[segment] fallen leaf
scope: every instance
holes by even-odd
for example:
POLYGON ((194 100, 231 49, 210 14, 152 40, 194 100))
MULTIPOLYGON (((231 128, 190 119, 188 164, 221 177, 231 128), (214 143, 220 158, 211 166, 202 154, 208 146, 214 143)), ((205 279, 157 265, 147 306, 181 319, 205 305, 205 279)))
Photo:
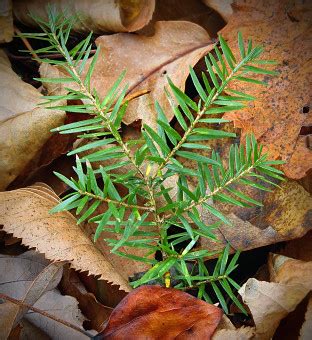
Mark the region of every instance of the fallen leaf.
POLYGON ((311 231, 307 233, 307 234, 300 238, 287 242, 287 243, 283 249, 279 251, 279 254, 287 256, 293 258, 305 261, 312 261, 312 250, 311 246, 312 242, 312 231, 311 231))
MULTIPOLYGON (((78 307, 78 301, 74 298, 70 296, 65 296, 55 289, 43 295, 41 299, 36 303, 35 307, 73 325, 77 326, 83 330, 82 324, 85 319, 78 307)), ((28 313, 26 319, 34 325, 48 334, 51 339, 77 339, 86 340, 90 338, 88 336, 73 329, 44 316, 38 313, 28 313)))
POLYGON ((212 340, 222 340, 226 339, 235 340, 247 340, 252 338, 256 330, 252 327, 244 327, 236 328, 232 323, 227 316, 223 315, 221 320, 214 334, 213 335, 212 340))
MULTIPOLYGON (((51 338, 42 330, 37 327, 27 320, 26 319, 22 319, 19 324, 18 327, 20 327, 20 337, 16 337, 11 340, 13 340, 17 339, 24 340, 28 339, 45 340, 50 340, 51 338)), ((12 334, 11 332, 10 337, 12 334)), ((10 340, 10 339, 11 338, 7 339, 10 340)))
POLYGON ((311 289, 312 285, 312 262, 306 262, 283 257, 279 255, 272 257, 271 265, 274 270, 274 274, 271 278, 274 282, 259 281, 253 278, 249 279, 241 288, 239 292, 244 302, 248 307, 251 312, 256 328, 256 334, 255 339, 271 339, 281 320, 296 308, 296 307, 303 299, 311 289))
POLYGON ((139 31, 140 34, 147 35, 153 35, 155 28, 155 23, 158 21, 187 21, 192 22, 201 26, 206 29, 210 37, 217 37, 217 33, 220 29, 224 27, 225 23, 218 13, 217 13, 210 8, 205 5, 201 0, 186 0, 182 1, 178 0, 157 0, 155 4, 155 8, 152 19, 144 28, 139 31))
POLYGON ((229 20, 233 13, 233 10, 232 5, 234 1, 235 0, 221 0, 223 1, 217 0, 202 0, 205 4, 211 8, 213 8, 216 12, 220 14, 226 22, 229 20))
POLYGON ((44 253, 48 259, 62 261, 69 261, 74 268, 81 271, 86 271, 94 275, 100 275, 100 279, 106 280, 121 287, 119 288, 127 291, 130 289, 127 282, 122 276, 100 252, 79 226, 77 225, 76 220, 69 212, 62 212, 54 214, 48 213, 52 208, 60 202, 55 193, 46 185, 41 184, 25 188, 0 193, 0 224, 3 224, 3 230, 16 236, 22 239, 23 244, 36 248, 40 253, 44 253))
POLYGON ((303 324, 301 329, 300 334, 299 340, 308 340, 311 338, 312 330, 312 297, 310 297, 307 308, 305 316, 305 320, 303 324))
MULTIPOLYGON (((266 192, 260 201, 262 200, 264 206, 259 209, 258 207, 250 209, 246 208, 235 213, 241 212, 241 217, 236 216, 233 212, 231 214, 232 206, 229 210, 228 218, 232 222, 232 226, 222 225, 214 231, 215 235, 221 241, 217 243, 206 238, 201 238, 200 245, 201 248, 212 250, 220 250, 229 242, 234 250, 248 250, 275 243, 301 237, 309 231, 312 227, 312 198, 310 194, 303 189, 300 185, 293 181, 288 181, 281 184, 281 188, 277 188, 272 192, 266 192)), ((203 211, 202 217, 206 224, 210 224, 215 220, 205 211, 203 211)))
POLYGON ((127 71, 124 82, 129 85, 129 93, 145 90, 150 92, 130 101, 123 121, 128 124, 141 119, 145 124, 155 127, 157 115, 154 105, 155 99, 160 103, 169 120, 173 117, 173 113, 163 88, 167 85, 167 77, 170 77, 177 87, 184 91, 186 78, 189 74, 189 66, 193 66, 214 47, 210 38, 204 28, 190 22, 182 21, 160 21, 155 24, 155 34, 151 37, 123 33, 107 36, 102 36, 96 39, 96 44, 102 48, 91 79, 91 86, 97 89, 100 96, 104 96, 122 72, 127 71))
POLYGON ((288 162, 282 167, 287 177, 297 179, 304 177, 312 164, 312 152, 300 134, 301 127, 311 122, 312 80, 311 48, 312 44, 311 24, 312 20, 312 2, 295 0, 291 2, 287 0, 276 1, 254 0, 235 1, 234 12, 225 28, 221 32, 233 50, 235 55, 239 54, 236 42, 238 30, 242 33, 245 38, 251 37, 254 44, 260 44, 266 47, 263 58, 277 61, 276 69, 280 74, 275 77, 259 76, 259 79, 269 82, 266 90, 256 86, 252 86, 248 83, 240 83, 235 86, 235 90, 246 91, 258 99, 247 109, 232 114, 228 113, 223 118, 232 119, 237 127, 242 128, 243 133, 254 132, 258 141, 269 151, 270 157, 283 160, 288 162))
POLYGON ((51 129, 63 124, 65 116, 65 112, 54 110, 54 111, 38 106, 42 99, 41 93, 29 84, 23 82, 11 68, 9 61, 3 50, 0 50, 0 75, 2 80, 0 88, 0 168, 2 175, 0 181, 0 190, 4 190, 20 173, 30 160, 34 157, 51 135, 51 129))
MULTIPOLYGON (((61 280, 63 263, 52 263, 48 266, 48 261, 44 259, 44 257, 34 251, 30 251, 15 257, 6 255, 0 255, 0 266, 2 270, 0 274, 1 293, 20 300, 25 304, 32 306, 48 291, 55 288, 61 280)), ((23 308, 9 301, 6 301, 0 305, 1 310, 6 309, 8 312, 5 318, 0 318, 2 324, 1 328, 1 338, 6 338, 10 333, 12 328, 15 327, 28 311, 27 307, 23 308)))
POLYGON ((60 285, 60 289, 62 292, 64 294, 72 296, 76 298, 79 304, 79 308, 83 313, 90 321, 91 330, 92 329, 99 331, 103 330, 103 325, 110 315, 112 311, 112 308, 102 305, 96 298, 93 294, 88 292, 80 280, 77 274, 74 270, 69 268, 66 265, 64 268, 64 273, 60 285))
POLYGON ((99 339, 134 339, 138 338, 151 339, 210 339, 222 317, 222 310, 215 306, 207 303, 179 290, 165 288, 158 286, 143 286, 129 293, 113 311, 106 327, 103 332, 98 335, 99 339))
POLYGON ((282 255, 272 254, 269 262, 270 276, 270 280, 274 282, 292 285, 298 284, 298 283, 308 291, 312 289, 312 261, 304 261, 296 260, 282 255))
POLYGON ((255 332, 253 328, 251 327, 241 327, 237 329, 223 329, 217 330, 215 334, 213 335, 212 340, 222 340, 226 339, 233 340, 244 340, 253 339, 253 337, 255 332))
MULTIPOLYGON (((155 5, 155 0, 133 1, 120 0, 116 1, 79 0, 72 3, 70 7, 70 15, 76 15, 77 17, 73 29, 78 32, 85 32, 94 31, 95 33, 110 32, 130 32, 138 30, 147 24, 151 20, 155 5)), ((32 26, 36 24, 29 15, 29 13, 42 18, 47 18, 47 11, 41 0, 30 0, 26 1, 20 0, 15 0, 13 9, 15 18, 24 24, 32 26)), ((49 2, 55 6, 57 12, 66 16, 69 7, 68 0, 60 0, 49 2)))
POLYGON ((9 42, 13 39, 14 31, 13 26, 12 5, 12 1, 10 0, 2 0, 0 4, 0 43, 5 43, 9 42))

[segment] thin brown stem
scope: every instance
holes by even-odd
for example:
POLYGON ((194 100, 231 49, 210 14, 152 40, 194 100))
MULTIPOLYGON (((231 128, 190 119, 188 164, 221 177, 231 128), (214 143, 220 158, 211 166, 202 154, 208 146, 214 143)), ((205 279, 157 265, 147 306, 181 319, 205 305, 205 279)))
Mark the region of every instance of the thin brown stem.
POLYGON ((27 38, 26 38, 22 36, 22 32, 15 26, 14 27, 14 31, 21 39, 25 46, 29 51, 33 57, 33 58, 37 59, 38 63, 40 63, 40 59, 36 53, 34 51, 32 47, 27 38))
POLYGON ((114 200, 107 197, 104 198, 104 197, 97 195, 84 191, 79 190, 78 192, 82 195, 87 196, 94 199, 104 202, 109 203, 113 203, 117 205, 118 206, 123 206, 130 209, 134 209, 143 210, 147 211, 154 212, 154 210, 152 207, 136 205, 131 204, 127 204, 126 202, 114 200))
MULTIPOLYGON (((238 176, 234 177, 228 181, 223 185, 219 187, 218 187, 214 190, 197 201, 194 201, 184 209, 182 213, 192 210, 193 207, 199 206, 206 201, 211 198, 230 185, 238 180, 242 177, 251 172, 252 170, 256 165, 256 163, 249 167, 245 170, 241 172, 238 176)), ((173 213, 165 216, 165 219, 170 218, 175 214, 173 213)))

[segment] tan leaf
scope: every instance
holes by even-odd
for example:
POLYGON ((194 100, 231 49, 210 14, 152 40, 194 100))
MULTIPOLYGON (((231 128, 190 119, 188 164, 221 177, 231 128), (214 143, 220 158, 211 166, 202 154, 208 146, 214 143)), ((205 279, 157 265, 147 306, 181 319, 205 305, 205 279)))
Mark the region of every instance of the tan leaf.
MULTIPOLYGON (((43 310, 49 314, 78 327, 83 329, 82 324, 85 319, 78 307, 78 301, 74 298, 70 296, 65 296, 55 289, 48 292, 42 296, 35 305, 36 308, 43 310)), ((29 313, 26 318, 29 321, 34 325, 49 335, 53 339, 75 339, 87 340, 89 337, 62 324, 56 322, 50 318, 48 318, 38 313, 29 313)))
POLYGON ((205 4, 211 8, 212 8, 221 15, 226 22, 228 21, 233 13, 233 10, 232 5, 234 1, 235 0, 202 0, 205 4))
MULTIPOLYGON (((155 0, 136 0, 132 1, 122 0, 107 0, 103 1, 91 0, 77 0, 73 1, 63 0, 49 2, 54 5, 58 13, 67 14, 68 9, 70 9, 70 15, 76 15, 77 19, 74 25, 73 29, 79 32, 94 31, 95 33, 110 32, 118 32, 135 31, 146 25, 151 20, 155 5, 155 0)), ((14 0, 14 15, 18 20, 27 25, 35 25, 35 23, 28 14, 31 13, 42 18, 47 18, 47 13, 46 8, 41 0, 30 0, 26 1, 20 0, 14 0)))
POLYGON ((237 328, 235 327, 227 316, 223 315, 221 320, 214 334, 213 335, 212 340, 222 340, 226 339, 233 340, 245 340, 252 339, 253 336, 256 330, 252 327, 243 327, 237 328))
POLYGON ((308 340, 311 338, 312 330, 312 297, 310 297, 305 315, 305 320, 300 331, 300 335, 299 340, 308 340))
POLYGON ((10 42, 13 38, 14 32, 13 26, 12 5, 12 1, 10 0, 2 0, 0 3, 0 43, 10 42))
POLYGON ((253 278, 249 279, 241 288, 239 292, 243 300, 247 305, 250 310, 256 326, 256 335, 255 339, 270 339, 273 335, 281 320, 292 311, 293 311, 312 288, 312 262, 306 262, 283 257, 284 256, 274 256, 271 265, 274 269, 275 273, 273 278, 274 282, 259 281, 253 278))
POLYGON ((11 68, 10 63, 4 52, 0 49, 0 74, 1 78, 0 93, 0 170, 2 174, 0 181, 0 190, 4 190, 19 174, 30 160, 34 157, 51 135, 51 129, 63 124, 66 113, 59 111, 54 111, 36 106, 40 103, 42 96, 39 91, 30 85, 23 82, 11 68))
POLYGON ((158 0, 155 4, 155 8, 152 19, 144 28, 139 31, 140 34, 147 35, 153 35, 155 27, 154 26, 157 21, 181 21, 181 20, 195 23, 205 28, 208 33, 211 37, 217 37, 217 33, 220 29, 224 27, 225 23, 218 13, 214 11, 203 3, 203 1, 197 0, 189 0, 185 1, 177 0, 158 0))
POLYGON ((241 31, 245 38, 251 37, 254 44, 260 44, 267 47, 262 58, 278 61, 276 68, 279 73, 277 77, 258 76, 263 80, 268 81, 268 88, 264 90, 258 86, 252 86, 248 83, 238 83, 236 89, 253 95, 258 99, 247 110, 243 110, 234 114, 227 113, 224 118, 229 118, 233 120, 236 126, 242 128, 244 133, 253 131, 259 141, 269 152, 271 157, 287 161, 283 168, 288 178, 298 179, 304 177, 312 164, 312 153, 307 143, 304 142, 308 136, 300 136, 301 127, 311 122, 312 78, 312 70, 311 53, 312 41, 311 27, 312 17, 311 13, 312 7, 312 1, 303 2, 298 0, 290 2, 286 0, 277 1, 273 0, 243 0, 235 1, 234 12, 225 28, 221 32, 233 49, 234 54, 238 55, 237 38, 237 32, 241 31))
POLYGON ((233 340, 246 340, 253 339, 254 334, 255 332, 253 328, 251 327, 241 327, 237 329, 223 329, 217 330, 215 334, 213 335, 212 340, 222 340, 226 339, 233 340))
MULTIPOLYGON (((55 288, 58 284, 62 276, 62 271, 63 263, 54 263, 48 264, 48 261, 40 254, 34 251, 30 251, 15 257, 6 255, 1 255, 0 260, 0 266, 2 269, 0 273, 1 293, 17 299, 22 300, 22 303, 32 306, 47 292, 55 288)), ((21 307, 9 301, 5 301, 5 303, 0 305, 1 312, 4 309, 8 311, 6 318, 0 318, 1 322, 4 322, 1 328, 2 338, 6 338, 5 334, 9 334, 12 328, 15 327, 28 311, 28 307, 21 307)))
MULTIPOLYGON (((217 229, 215 229, 215 234, 221 242, 217 243, 205 238, 201 238, 201 247, 205 249, 216 250, 220 250, 229 242, 234 249, 247 250, 271 244, 301 237, 311 229, 312 196, 303 189, 300 185, 293 181, 288 181, 281 184, 281 189, 277 188, 272 192, 264 193, 260 195, 260 199, 263 200, 264 207, 261 209, 257 208, 251 209, 244 209, 240 218, 231 212, 228 216, 233 226, 222 225, 217 229)), ((204 210, 202 219, 208 224, 211 224, 214 220, 204 210)))
POLYGON ((167 77, 171 78, 174 83, 183 91, 186 79, 189 74, 189 66, 193 66, 214 47, 210 38, 204 28, 192 23, 183 21, 165 21, 156 23, 154 36, 148 37, 123 33, 107 36, 101 36, 96 40, 96 44, 101 47, 101 52, 97 61, 91 81, 92 87, 96 88, 100 96, 104 96, 122 72, 127 71, 124 82, 129 84, 129 93, 146 90, 151 92, 130 101, 123 121, 128 124, 140 119, 145 123, 155 128, 157 114, 154 105, 155 99, 162 105, 169 121, 173 116, 173 114, 163 88, 167 85, 167 77))
POLYGON ((48 213, 59 201, 55 193, 46 185, 38 185, 21 189, 0 193, 0 223, 5 231, 14 235, 22 239, 23 244, 36 248, 39 252, 44 253, 47 258, 52 260, 69 261, 74 268, 81 271, 86 271, 94 275, 98 275, 103 279, 118 285, 124 290, 130 290, 127 282, 103 256, 90 239, 85 235, 83 231, 76 223, 76 219, 68 212, 62 212, 55 214, 48 213))

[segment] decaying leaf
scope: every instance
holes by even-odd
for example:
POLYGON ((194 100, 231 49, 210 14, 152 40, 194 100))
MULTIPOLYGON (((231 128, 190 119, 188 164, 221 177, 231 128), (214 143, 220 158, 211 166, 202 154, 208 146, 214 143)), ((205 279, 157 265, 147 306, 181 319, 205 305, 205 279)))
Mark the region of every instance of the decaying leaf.
POLYGON ((244 133, 253 131, 260 143, 264 145, 272 157, 287 161, 283 168, 289 178, 298 179, 304 177, 312 164, 312 152, 307 142, 308 136, 300 136, 302 126, 311 125, 312 77, 312 67, 311 56, 312 40, 311 27, 312 17, 311 13, 312 7, 312 2, 296 0, 290 2, 286 0, 277 1, 273 0, 245 0, 235 2, 234 11, 227 26, 220 32, 228 41, 229 45, 234 47, 234 52, 239 53, 238 48, 233 42, 237 39, 237 31, 241 31, 244 37, 252 37, 254 44, 261 44, 267 48, 263 58, 277 61, 276 69, 280 72, 278 76, 267 79, 267 75, 259 75, 259 79, 269 83, 265 91, 248 83, 238 83, 234 89, 244 92, 248 87, 248 93, 255 96, 258 100, 247 109, 233 114, 226 114, 224 118, 229 118, 233 120, 236 126, 242 128, 244 133))
POLYGON ((140 119, 145 123, 155 127, 157 115, 154 105, 156 99, 162 105, 169 120, 173 117, 173 113, 164 91, 168 76, 183 91, 186 79, 189 74, 189 66, 194 66, 198 60, 210 51, 213 47, 211 40, 205 29, 195 24, 184 21, 161 21, 156 23, 154 36, 148 37, 123 33, 107 36, 100 36, 95 43, 102 48, 91 80, 91 86, 97 89, 100 96, 104 96, 122 72, 127 71, 124 82, 128 84, 130 93, 145 90, 151 91, 129 102, 126 115, 124 117, 124 123, 129 124, 140 119))
MULTIPOLYGON (((242 214, 241 218, 230 212, 228 216, 233 226, 222 225, 217 229, 215 229, 215 234, 221 242, 217 243, 205 238, 201 238, 201 247, 205 249, 221 250, 229 242, 234 250, 245 250, 252 249, 271 244, 301 237, 311 229, 312 225, 312 198, 310 194, 303 189, 300 185, 293 181, 288 181, 281 184, 281 188, 277 188, 272 192, 268 192, 262 197, 264 206, 260 208, 249 209, 252 211, 248 215, 244 215, 246 208, 242 214), (246 217, 244 221, 242 217, 246 217)), ((203 217, 207 224, 212 222, 211 217, 204 214, 203 217)))
POLYGON ((0 193, 0 223, 5 231, 14 235, 22 239, 23 244, 36 248, 39 252, 44 253, 47 258, 52 260, 69 261, 74 268, 81 271, 86 271, 94 275, 100 275, 100 279, 103 279, 118 285, 124 290, 130 290, 127 282, 103 256, 90 239, 85 235, 83 231, 76 223, 76 219, 68 212, 62 212, 55 214, 50 214, 49 211, 60 202, 55 193, 47 185, 36 185, 26 188, 0 193))
POLYGON ((244 327, 236 328, 232 323, 227 316, 223 315, 223 316, 212 338, 212 340, 222 340, 226 339, 233 340, 248 340, 252 338, 255 332, 255 331, 254 327, 244 327))
POLYGON ((311 338, 312 330, 312 298, 310 297, 305 315, 305 320, 303 324, 300 332, 300 336, 299 340, 308 340, 311 338))
POLYGON ((23 82, 11 68, 10 63, 5 53, 1 50, 0 53, 0 74, 1 78, 0 93, 0 169, 1 173, 0 186, 0 190, 4 190, 19 174, 30 160, 34 157, 51 135, 51 129, 63 124, 65 116, 65 112, 52 110, 36 106, 42 101, 40 92, 30 85, 23 82))
POLYGON ((289 258, 279 255, 272 257, 272 269, 274 272, 271 277, 271 282, 259 281, 253 278, 249 279, 241 288, 239 292, 251 312, 256 328, 256 335, 255 339, 271 339, 280 322, 289 312, 293 311, 312 288, 312 262, 306 262, 289 258))
POLYGON ((60 289, 62 292, 64 294, 72 296, 76 298, 79 304, 80 309, 86 317, 90 320, 90 324, 91 328, 97 331, 101 331, 104 323, 108 318, 111 314, 112 308, 102 305, 96 298, 93 294, 88 292, 80 280, 77 274, 74 270, 69 268, 66 265, 64 268, 64 273, 60 285, 60 289))
POLYGON ((182 1, 178 0, 157 0, 155 4, 155 10, 152 19, 139 33, 145 35, 151 35, 154 31, 154 26, 157 21, 167 21, 180 20, 187 21, 195 23, 201 26, 207 30, 208 34, 212 37, 217 37, 217 33, 220 29, 224 27, 225 23, 218 13, 217 13, 210 8, 205 5, 202 0, 186 0, 182 1))
POLYGON ((232 0, 202 0, 206 5, 212 8, 221 15, 224 19, 224 20, 228 21, 232 14, 233 14, 233 10, 232 5, 234 1, 232 0))
MULTIPOLYGON (((30 251, 15 257, 6 255, 1 255, 0 260, 0 265, 2 269, 0 275, 1 286, 0 291, 3 294, 21 301, 24 305, 37 307, 41 305, 46 312, 52 306, 56 306, 60 307, 60 303, 55 300, 55 296, 62 296, 55 289, 61 279, 63 263, 50 263, 40 254, 34 251, 30 251)), ((0 304, 0 310, 8 313, 5 318, 0 317, 1 325, 0 329, 1 335, 1 339, 6 339, 12 328, 16 326, 20 322, 23 317, 31 319, 35 325, 43 317, 35 313, 27 314, 29 307, 22 307, 9 301, 0 304)), ((47 333, 50 335, 54 333, 63 334, 60 330, 55 327, 55 321, 51 321, 45 320, 45 327, 49 322, 54 324, 55 331, 47 333)), ((71 305, 76 308, 76 314, 79 315, 79 311, 77 307, 77 302, 71 301, 71 305)), ((68 297, 64 297, 63 306, 68 305, 68 297)), ((63 320, 71 321, 67 316, 63 320)), ((47 331, 46 326, 43 330, 47 331)), ((80 314, 80 318, 83 316, 80 314)))
MULTIPOLYGON (((70 296, 65 296, 55 289, 45 293, 37 303, 35 307, 71 324, 83 329, 82 324, 85 319, 78 307, 78 301, 74 298, 70 296)), ((49 335, 51 339, 65 339, 86 340, 89 338, 84 334, 74 330, 71 328, 59 323, 57 323, 53 320, 37 313, 29 313, 26 319, 38 328, 44 331, 49 335)))
MULTIPOLYGON (((73 29, 79 32, 94 31, 95 33, 110 32, 130 32, 138 30, 146 25, 151 20, 155 5, 155 0, 136 0, 132 1, 120 0, 117 1, 113 0, 98 1, 94 0, 76 0, 74 1, 62 0, 48 2, 55 7, 57 13, 67 15, 70 10, 70 15, 76 15, 77 19, 73 29)), ((26 1, 20 0, 14 0, 14 16, 24 24, 33 26, 36 24, 28 14, 31 13, 42 18, 47 18, 47 10, 41 0, 30 0, 26 1)))
POLYGON ((138 338, 151 339, 210 339, 222 317, 222 310, 215 306, 195 298, 188 294, 175 289, 170 289, 157 286, 143 286, 129 293, 113 311, 106 327, 103 332, 99 335, 99 339, 134 339, 138 338))
POLYGON ((10 0, 2 0, 0 3, 0 43, 10 42, 12 40, 14 33, 13 25, 12 6, 12 1, 10 0))

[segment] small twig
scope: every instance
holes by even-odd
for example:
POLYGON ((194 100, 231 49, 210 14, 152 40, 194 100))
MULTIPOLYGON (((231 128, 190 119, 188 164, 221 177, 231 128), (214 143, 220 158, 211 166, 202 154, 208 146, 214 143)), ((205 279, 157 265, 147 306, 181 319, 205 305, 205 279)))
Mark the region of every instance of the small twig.
POLYGON ((36 53, 34 51, 31 45, 27 39, 22 36, 22 32, 15 26, 14 27, 14 31, 20 38, 23 42, 25 46, 29 51, 33 57, 34 58, 40 63, 40 59, 36 53))
POLYGON ((31 310, 42 315, 66 326, 67 327, 71 328, 81 333, 82 333, 90 338, 93 338, 93 335, 77 326, 70 323, 61 319, 42 310, 25 303, 19 300, 13 298, 4 294, 0 293, 0 298, 11 302, 21 307, 26 307, 31 310))

